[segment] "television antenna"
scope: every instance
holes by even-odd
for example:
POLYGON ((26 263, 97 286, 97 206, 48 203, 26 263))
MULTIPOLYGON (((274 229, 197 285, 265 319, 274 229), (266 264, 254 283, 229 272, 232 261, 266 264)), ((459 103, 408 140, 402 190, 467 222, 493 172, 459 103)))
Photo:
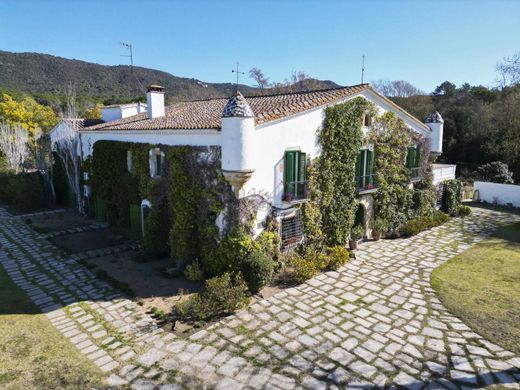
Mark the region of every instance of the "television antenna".
POLYGON ((133 46, 131 43, 125 42, 120 42, 120 46, 121 45, 126 48, 129 52, 129 54, 119 55, 121 56, 130 58, 130 68, 131 74, 136 80, 139 85, 140 89, 140 92, 146 91, 144 87, 137 76, 136 76, 134 72, 133 61, 133 46))
POLYGON ((362 57, 362 61, 361 78, 361 84, 363 84, 364 80, 364 73, 365 67, 364 69, 365 60, 365 56, 363 53, 362 57))
POLYGON ((236 73, 236 87, 238 91, 239 79, 239 75, 244 75, 245 73, 246 72, 239 71, 239 63, 237 60, 236 65, 236 69, 232 70, 232 73, 236 73))
POLYGON ((129 49, 129 54, 121 55, 123 57, 129 57, 130 59, 130 65, 132 69, 133 67, 133 56, 132 45, 131 43, 121 42, 119 43, 126 48, 128 51, 129 49))

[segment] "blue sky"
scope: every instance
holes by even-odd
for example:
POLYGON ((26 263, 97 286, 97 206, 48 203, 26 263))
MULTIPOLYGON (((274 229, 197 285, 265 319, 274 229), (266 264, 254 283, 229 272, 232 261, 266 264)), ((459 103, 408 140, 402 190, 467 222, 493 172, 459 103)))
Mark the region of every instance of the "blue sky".
MULTIPOLYGON (((261 68, 272 81, 281 81, 297 70, 302 70, 316 78, 329 79, 343 85, 360 83, 361 55, 366 54, 365 80, 388 79, 403 79, 429 92, 446 79, 460 85, 464 82, 492 86, 496 76, 494 68, 497 61, 520 50, 520 0, 465 1, 447 0, 386 1, 294 0, 263 1, 199 0, 190 1, 128 0, 61 0, 0 0, 0 50, 20 52, 40 52, 109 65, 127 63, 120 41, 132 42, 134 46, 134 64, 166 71, 179 76, 191 77, 210 82, 230 82, 235 79, 231 71, 237 59, 245 71, 254 66, 261 68)), ((242 82, 252 84, 252 80, 242 76, 242 82)))

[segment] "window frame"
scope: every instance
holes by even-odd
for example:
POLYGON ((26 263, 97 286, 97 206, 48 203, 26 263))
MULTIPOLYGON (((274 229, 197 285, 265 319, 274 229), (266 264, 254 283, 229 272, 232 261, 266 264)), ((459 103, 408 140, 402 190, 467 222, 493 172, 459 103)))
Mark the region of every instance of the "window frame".
POLYGON ((360 148, 357 158, 355 172, 356 170, 356 185, 358 189, 363 190, 369 190, 375 187, 375 152, 373 146, 368 146, 360 148))
POLYGON ((307 198, 307 164, 308 166, 307 157, 308 159, 307 153, 297 150, 287 150, 284 154, 284 176, 283 180, 284 186, 284 190, 283 199, 289 201, 307 198))

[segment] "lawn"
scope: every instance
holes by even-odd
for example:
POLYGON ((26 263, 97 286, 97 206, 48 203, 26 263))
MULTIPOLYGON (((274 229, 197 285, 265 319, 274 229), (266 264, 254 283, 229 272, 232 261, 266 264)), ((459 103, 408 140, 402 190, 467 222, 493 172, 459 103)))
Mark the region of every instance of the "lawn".
POLYGON ((520 222, 497 230, 493 237, 486 239, 434 270, 431 280, 433 286, 444 305, 448 308, 450 312, 458 317, 479 334, 499 345, 515 353, 520 355, 520 222))
POLYGON ((103 387, 102 373, 56 330, 45 316, 41 314, 24 293, 10 279, 0 265, 0 389, 83 389, 95 387, 103 387))

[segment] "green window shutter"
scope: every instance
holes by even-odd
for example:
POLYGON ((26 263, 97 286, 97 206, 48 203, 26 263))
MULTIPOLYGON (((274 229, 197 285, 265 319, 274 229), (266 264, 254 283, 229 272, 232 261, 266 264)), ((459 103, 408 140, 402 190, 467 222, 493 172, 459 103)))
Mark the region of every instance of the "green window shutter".
POLYGON ((307 158, 306 153, 298 152, 297 157, 298 155, 298 171, 296 172, 297 178, 296 192, 296 196, 300 198, 304 196, 305 183, 306 177, 306 166, 307 158))
POLYGON ((296 179, 295 175, 296 161, 296 152, 286 152, 285 157, 284 177, 285 189, 285 194, 292 194, 294 197, 295 190, 294 186, 294 182, 296 179))
POLYGON ((413 162, 415 158, 414 156, 414 152, 415 148, 413 147, 409 147, 408 150, 406 162, 406 167, 410 169, 413 167, 413 162))
POLYGON ((420 156, 421 150, 420 146, 417 146, 415 149, 415 167, 420 167, 420 156))
POLYGON ((374 161, 375 155, 374 151, 370 151, 370 149, 367 154, 367 170, 366 174, 368 175, 372 175, 374 172, 374 161))

